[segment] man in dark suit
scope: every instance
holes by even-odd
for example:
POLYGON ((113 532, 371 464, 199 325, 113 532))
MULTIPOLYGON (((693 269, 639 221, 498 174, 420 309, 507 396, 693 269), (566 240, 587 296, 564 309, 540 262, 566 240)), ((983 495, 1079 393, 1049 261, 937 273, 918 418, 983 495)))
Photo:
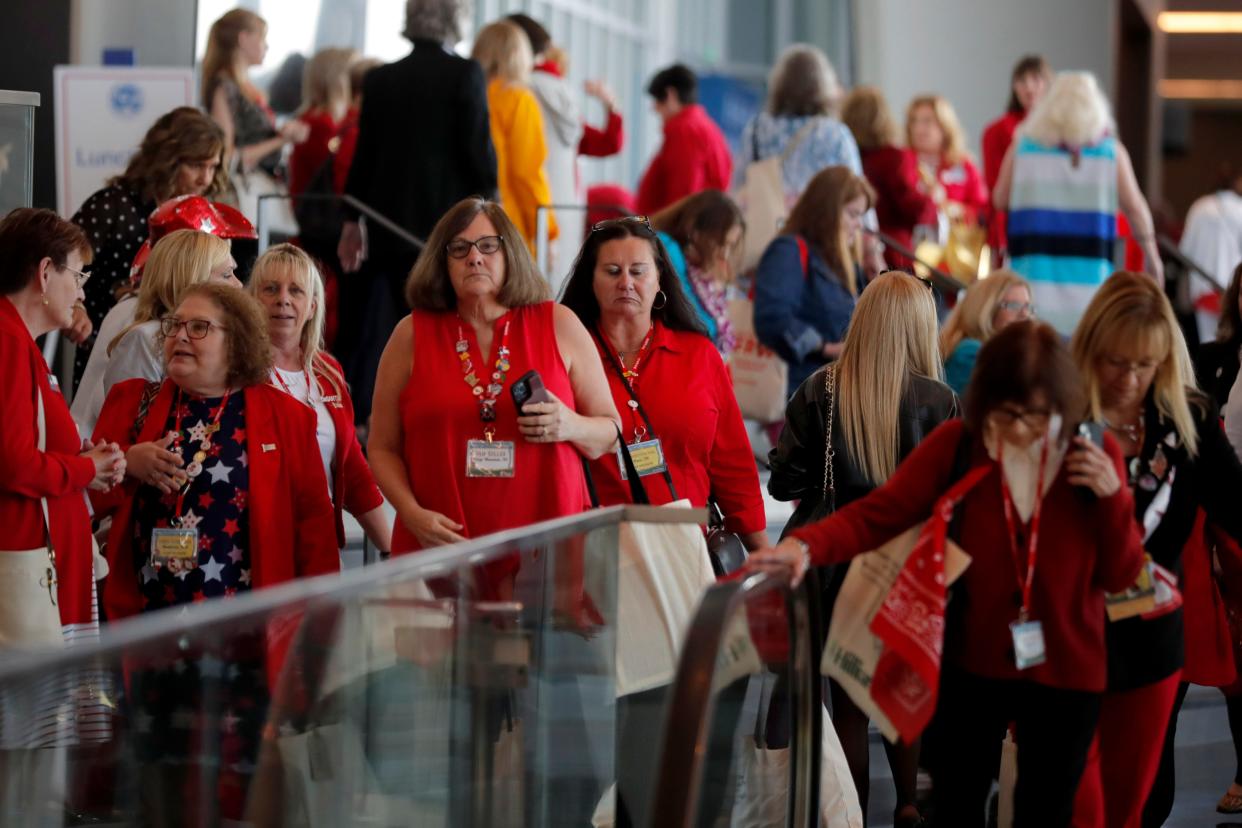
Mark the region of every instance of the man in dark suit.
MULTIPOLYGON (((455 55, 448 45, 460 40, 461 19, 469 5, 463 0, 407 0, 405 35, 413 44, 413 51, 402 60, 370 70, 363 85, 357 146, 344 191, 370 206, 418 238, 425 239, 441 216, 456 202, 473 194, 495 199, 497 186, 497 160, 491 141, 484 72, 477 62, 455 55)), ((397 322, 409 311, 403 296, 404 283, 420 250, 371 220, 363 231, 356 213, 348 208, 338 250, 344 271, 340 290, 339 325, 336 348, 351 385, 359 424, 367 421, 378 358, 397 322)))

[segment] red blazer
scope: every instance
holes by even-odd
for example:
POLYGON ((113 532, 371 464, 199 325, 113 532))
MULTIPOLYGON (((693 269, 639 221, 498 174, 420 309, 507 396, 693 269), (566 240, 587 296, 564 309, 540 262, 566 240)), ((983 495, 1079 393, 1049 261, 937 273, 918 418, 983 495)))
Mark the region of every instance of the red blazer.
MULTIPOLYGON (((936 224, 936 205, 928 194, 919 189, 917 160, 910 150, 889 145, 860 151, 865 176, 876 191, 876 215, 880 230, 907 247, 911 247, 913 228, 919 224, 936 224)), ((891 251, 887 256, 890 266, 898 268, 909 266, 909 262, 897 253, 891 251)))
MULTIPOLYGON (((332 523, 332 510, 316 441, 314 413, 283 392, 264 384, 244 388, 247 450, 250 479, 248 500, 253 587, 259 589, 303 577, 339 571, 339 554, 332 523)), ((140 614, 142 605, 132 551, 133 505, 137 482, 129 479, 112 493, 92 498, 97 514, 114 516, 106 550, 111 573, 104 583, 102 598, 110 620, 140 614)), ((95 440, 116 441, 126 448, 134 442, 153 441, 162 435, 174 396, 175 385, 167 379, 151 404, 137 441, 129 439, 146 381, 138 378, 115 385, 106 399, 95 429, 95 440)))
POLYGON ((4 402, 3 426, 0 435, 0 548, 17 551, 35 549, 46 546, 41 500, 47 497, 52 541, 57 555, 58 599, 62 624, 90 622, 90 586, 93 579, 93 559, 89 518, 83 493, 95 476, 94 461, 81 455, 81 439, 64 399, 49 383, 50 373, 41 352, 9 298, 0 296, 0 397, 4 402), (36 392, 44 402, 46 445, 41 453, 37 448, 36 392))
MULTIPOLYGON (((360 516, 382 505, 384 500, 376 484, 357 437, 352 400, 343 380, 338 380, 339 390, 335 388, 326 371, 316 370, 315 377, 333 422, 336 434, 336 443, 332 465, 333 483, 333 504, 338 548, 344 548, 345 542, 343 511, 347 509, 353 516, 360 516)), ((327 353, 319 352, 341 378, 344 372, 338 362, 327 353)))
MULTIPOLYGON (((1013 662, 1010 624, 1017 619, 1019 584, 1005 521, 997 467, 980 442, 975 442, 971 465, 990 464, 992 469, 965 497, 959 507, 960 545, 974 559, 959 583, 963 592, 953 599, 963 604, 960 615, 945 628, 945 658, 972 673, 986 678, 1032 681, 1056 688, 1100 692, 1106 688, 1105 592, 1119 591, 1133 582, 1143 565, 1144 553, 1129 489, 1124 485, 1110 498, 1096 499, 1068 483, 1064 464, 1044 499, 1032 596, 1031 618, 1042 623, 1049 659, 1042 665, 1018 672, 1013 662)), ((928 517, 936 501, 947 489, 964 426, 959 419, 941 425, 913 450, 885 485, 826 519, 791 533, 810 545, 814 564, 838 563, 879 546, 928 517)), ((1115 441, 1106 435, 1104 448, 1116 465, 1119 479, 1126 480, 1122 456, 1115 441)))
POLYGON ((729 190, 732 176, 732 159, 728 145, 720 129, 699 104, 691 104, 665 122, 663 127, 664 141, 642 177, 636 199, 639 212, 650 215, 689 195, 707 189, 729 190))

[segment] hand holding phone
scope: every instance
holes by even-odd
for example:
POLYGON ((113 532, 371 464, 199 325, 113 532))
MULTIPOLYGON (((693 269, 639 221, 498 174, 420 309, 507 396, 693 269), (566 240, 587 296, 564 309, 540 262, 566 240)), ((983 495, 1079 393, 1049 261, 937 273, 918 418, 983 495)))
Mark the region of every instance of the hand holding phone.
POLYGON ((553 398, 546 388, 538 371, 532 369, 520 377, 511 385, 510 392, 519 416, 523 415, 523 407, 529 403, 553 402, 553 398))

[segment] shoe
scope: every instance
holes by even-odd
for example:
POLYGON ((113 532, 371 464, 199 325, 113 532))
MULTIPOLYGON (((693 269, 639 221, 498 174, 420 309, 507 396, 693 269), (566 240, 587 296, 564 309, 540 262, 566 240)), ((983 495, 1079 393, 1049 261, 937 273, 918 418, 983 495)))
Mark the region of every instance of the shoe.
POLYGON ((1217 812, 1224 814, 1238 814, 1242 813, 1242 787, 1235 782, 1222 797, 1216 808, 1217 812))

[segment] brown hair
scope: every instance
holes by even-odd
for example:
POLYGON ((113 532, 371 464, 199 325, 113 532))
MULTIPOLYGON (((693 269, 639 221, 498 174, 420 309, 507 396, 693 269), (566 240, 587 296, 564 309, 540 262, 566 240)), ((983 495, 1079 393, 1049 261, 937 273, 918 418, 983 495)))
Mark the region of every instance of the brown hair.
POLYGON ((853 89, 845 100, 842 111, 842 120, 852 133, 860 150, 896 145, 898 140, 898 130, 887 102, 879 88, 872 86, 858 86, 853 89))
POLYGON ((1052 71, 1046 59, 1042 55, 1031 54, 1021 57, 1012 70, 1007 111, 1011 113, 1022 113, 1024 110, 1013 89, 1013 84, 1021 78, 1029 74, 1037 74, 1049 83, 1052 79, 1052 71))
POLYGON ((943 134, 943 143, 941 149, 942 157, 947 164, 956 164, 969 157, 966 148, 964 133, 959 120, 951 104, 944 97, 937 95, 922 95, 914 98, 908 106, 906 120, 906 144, 912 147, 911 134, 911 125, 915 111, 921 107, 929 107, 943 134))
POLYGON ((239 46, 238 38, 242 32, 266 31, 267 22, 259 15, 246 9, 236 8, 224 14, 213 23, 209 31, 206 48, 201 67, 201 89, 204 107, 211 108, 213 95, 222 75, 228 76, 244 91, 251 86, 247 79, 236 75, 234 69, 234 58, 239 46))
POLYGON ((0 295, 13 295, 25 289, 36 279, 40 262, 49 257, 57 267, 64 267, 73 251, 79 251, 86 262, 91 258, 91 246, 83 229, 47 209, 22 207, 13 210, 0 220, 0 295))
POLYGON ((710 189, 700 191, 684 198, 650 217, 651 226, 656 230, 666 233, 681 245, 684 250, 693 244, 701 262, 713 262, 718 253, 725 245, 729 231, 734 227, 746 228, 741 210, 733 199, 719 190, 710 189))
POLYGON ((868 209, 874 206, 876 198, 874 190, 866 181, 844 166, 832 166, 822 170, 813 177, 794 206, 785 222, 782 233, 802 236, 813 246, 829 265, 842 285, 854 296, 859 292, 854 264, 862 257, 855 240, 846 239, 841 216, 847 203, 861 196, 865 198, 868 209))
POLYGON ((457 203, 437 222, 411 272, 405 290, 407 301, 412 308, 435 312, 456 309, 457 297, 448 274, 447 245, 480 214, 486 215, 502 239, 506 278, 496 300, 507 309, 541 303, 550 299, 548 284, 538 270, 523 238, 499 204, 479 197, 469 197, 457 203))
POLYGON ((1047 323, 1030 320, 1010 324, 987 341, 980 350, 965 398, 965 424, 975 434, 981 436, 987 416, 1004 403, 1028 404, 1036 394, 1042 393, 1050 409, 1068 418, 1078 418, 1084 410, 1085 400, 1081 375, 1057 331, 1047 323))
POLYGON ((180 304, 195 296, 206 298, 221 312, 227 345, 227 381, 230 386, 239 387, 266 384, 269 380, 273 362, 272 350, 268 336, 266 315, 258 301, 244 290, 233 286, 217 283, 201 283, 190 287, 180 297, 180 304))
POLYGON ((180 164, 215 160, 218 164, 214 178, 204 195, 209 197, 223 192, 229 187, 223 157, 225 143, 223 130, 209 117, 195 107, 178 107, 160 117, 146 133, 137 153, 131 158, 125 171, 109 180, 107 184, 126 186, 140 193, 144 200, 159 203, 180 194, 174 190, 180 164))
POLYGON ((384 65, 382 60, 372 57, 360 57, 352 63, 349 70, 349 77, 351 96, 356 97, 362 94, 366 75, 374 68, 384 65))
POLYGON ((1242 283, 1242 262, 1235 269, 1233 276, 1221 299, 1221 309, 1216 338, 1217 342, 1231 343, 1242 342, 1242 313, 1239 309, 1239 303, 1240 283, 1242 283))
POLYGON ((777 116, 816 116, 829 115, 836 109, 841 97, 841 88, 833 68, 823 51, 809 44, 793 44, 783 51, 769 77, 769 90, 765 108, 771 114, 777 116))

